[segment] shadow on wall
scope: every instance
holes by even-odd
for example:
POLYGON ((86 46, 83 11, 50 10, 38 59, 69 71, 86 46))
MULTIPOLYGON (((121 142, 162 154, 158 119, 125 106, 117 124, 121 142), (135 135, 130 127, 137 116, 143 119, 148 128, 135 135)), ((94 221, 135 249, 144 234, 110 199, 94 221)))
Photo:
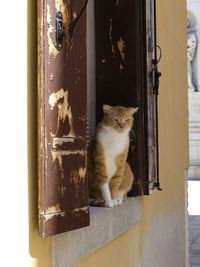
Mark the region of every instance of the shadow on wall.
MULTIPOLYGON (((27 4, 28 8, 27 13, 28 17, 27 19, 28 23, 27 28, 27 35, 28 55, 27 68, 28 72, 27 75, 27 93, 28 97, 27 101, 28 105, 27 107, 28 117, 28 182, 29 204, 29 250, 31 261, 30 267, 50 267, 49 248, 49 238, 44 239, 38 236, 38 218, 37 195, 38 180, 37 169, 37 1, 31 1, 27 0, 27 4)), ((19 69, 20 67, 20 61, 19 63, 19 69)))

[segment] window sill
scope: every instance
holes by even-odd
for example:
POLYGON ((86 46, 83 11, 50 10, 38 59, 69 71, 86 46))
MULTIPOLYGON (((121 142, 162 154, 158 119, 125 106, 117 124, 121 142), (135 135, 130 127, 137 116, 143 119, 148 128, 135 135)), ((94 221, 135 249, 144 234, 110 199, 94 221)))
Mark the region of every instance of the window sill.
POLYGON ((88 227, 61 234, 56 235, 52 237, 52 267, 70 267, 71 265, 107 243, 111 241, 118 236, 131 228, 132 226, 140 221, 142 214, 142 208, 141 197, 136 198, 130 198, 121 206, 113 208, 99 208, 91 207, 90 210, 91 215, 90 218, 90 226, 88 227))

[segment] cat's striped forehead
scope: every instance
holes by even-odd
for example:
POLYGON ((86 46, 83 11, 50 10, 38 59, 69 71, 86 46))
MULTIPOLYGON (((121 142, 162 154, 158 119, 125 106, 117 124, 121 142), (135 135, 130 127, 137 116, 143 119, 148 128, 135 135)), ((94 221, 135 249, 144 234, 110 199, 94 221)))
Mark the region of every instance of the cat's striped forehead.
POLYGON ((135 113, 137 112, 138 108, 129 107, 119 106, 114 106, 104 105, 103 108, 105 114, 109 114, 113 116, 131 116, 135 113))
POLYGON ((110 115, 116 117, 122 117, 131 116, 131 114, 129 113, 127 108, 119 106, 116 106, 115 108, 114 106, 110 112, 110 115))

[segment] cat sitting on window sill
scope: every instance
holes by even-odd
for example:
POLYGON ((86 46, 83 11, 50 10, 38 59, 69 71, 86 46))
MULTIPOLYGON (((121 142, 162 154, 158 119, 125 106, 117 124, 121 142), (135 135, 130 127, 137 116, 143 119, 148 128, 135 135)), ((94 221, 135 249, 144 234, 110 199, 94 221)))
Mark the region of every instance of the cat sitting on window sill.
POLYGON ((127 193, 131 188, 133 183, 134 177, 133 173, 127 161, 130 140, 129 139, 129 134, 133 126, 134 120, 133 116, 138 110, 138 108, 117 106, 103 105, 104 116, 97 128, 93 148, 93 156, 94 166, 92 174, 89 175, 89 196, 93 199, 89 205, 95 206, 114 207, 122 204, 127 197, 127 193))

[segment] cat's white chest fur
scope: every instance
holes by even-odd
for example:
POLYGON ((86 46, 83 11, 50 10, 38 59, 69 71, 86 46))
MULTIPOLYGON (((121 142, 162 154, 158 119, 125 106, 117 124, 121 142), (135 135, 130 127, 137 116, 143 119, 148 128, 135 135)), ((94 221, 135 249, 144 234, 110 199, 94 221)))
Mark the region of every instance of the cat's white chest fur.
POLYGON ((98 134, 96 139, 100 142, 103 147, 105 159, 105 164, 107 176, 109 180, 115 175, 117 169, 116 162, 116 157, 123 152, 128 145, 129 143, 129 129, 125 130, 122 134, 116 131, 111 127, 107 126, 103 126, 101 130, 98 134))

